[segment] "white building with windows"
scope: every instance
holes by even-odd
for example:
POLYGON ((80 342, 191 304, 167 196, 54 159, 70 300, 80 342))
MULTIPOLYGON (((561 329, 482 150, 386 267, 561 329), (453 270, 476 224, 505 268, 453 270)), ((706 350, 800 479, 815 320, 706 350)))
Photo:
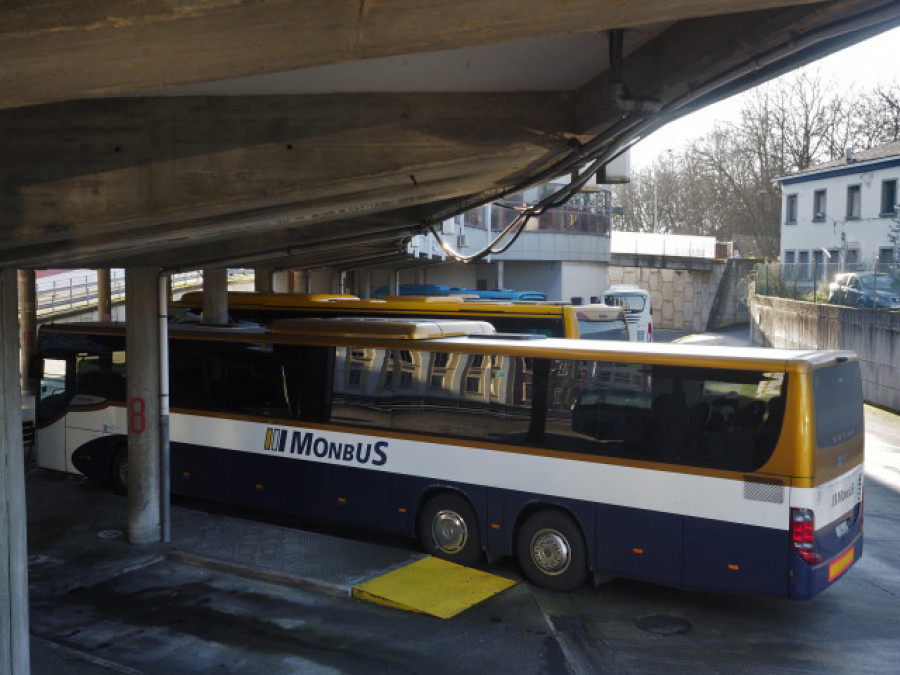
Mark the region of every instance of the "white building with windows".
POLYGON ((888 235, 898 216, 898 180, 900 176, 900 140, 876 148, 855 152, 848 149, 845 157, 813 167, 807 170, 775 179, 782 189, 781 262, 785 264, 802 263, 830 268, 853 269, 872 266, 876 263, 893 263, 900 262, 888 235))

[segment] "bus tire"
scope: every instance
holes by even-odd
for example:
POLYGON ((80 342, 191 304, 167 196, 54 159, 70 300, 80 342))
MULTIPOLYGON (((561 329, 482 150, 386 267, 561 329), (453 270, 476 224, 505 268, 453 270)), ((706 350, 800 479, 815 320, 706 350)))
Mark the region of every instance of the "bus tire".
POLYGON ((424 549, 433 556, 467 566, 475 565, 481 558, 482 554, 479 529, 475 512, 467 500, 455 493, 443 493, 432 498, 425 504, 419 519, 420 540, 424 549))
POLYGON ((110 465, 110 479, 113 492, 119 495, 127 495, 128 491, 128 474, 129 468, 127 446, 121 445, 114 450, 110 465))
POLYGON ((517 541, 517 557, 524 576, 537 586, 556 591, 570 591, 583 584, 587 577, 587 562, 584 538, 578 525, 568 514, 554 510, 544 510, 529 516, 522 526, 517 541))

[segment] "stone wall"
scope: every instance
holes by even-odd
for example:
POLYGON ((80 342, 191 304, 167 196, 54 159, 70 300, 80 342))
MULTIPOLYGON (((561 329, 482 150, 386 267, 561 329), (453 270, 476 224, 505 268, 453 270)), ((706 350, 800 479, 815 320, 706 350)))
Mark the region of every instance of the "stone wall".
POLYGON ((755 344, 783 348, 852 350, 859 356, 862 374, 864 399, 868 402, 895 411, 900 411, 900 312, 881 310, 867 310, 754 295, 750 296, 750 328, 751 338, 755 344))
POLYGON ((642 260, 633 265, 616 264, 618 256, 614 255, 609 267, 609 284, 633 284, 650 292, 653 310, 653 327, 660 329, 671 329, 689 332, 704 332, 707 328, 707 322, 726 264, 720 261, 709 261, 700 269, 686 265, 680 268, 673 265, 670 258, 665 266, 642 260))

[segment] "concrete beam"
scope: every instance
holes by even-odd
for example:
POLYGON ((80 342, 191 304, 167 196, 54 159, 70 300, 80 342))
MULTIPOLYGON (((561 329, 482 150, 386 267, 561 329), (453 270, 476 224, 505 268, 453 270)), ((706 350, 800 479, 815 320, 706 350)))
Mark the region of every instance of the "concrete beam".
POLYGON ((577 92, 576 129, 578 134, 589 137, 622 125, 622 120, 655 119, 658 126, 820 58, 826 54, 891 28, 898 23, 896 3, 847 0, 845 2, 765 8, 729 15, 708 15, 676 23, 636 50, 623 56, 621 77, 627 88, 627 100, 618 100, 613 96, 611 71, 601 73, 577 92), (660 115, 642 112, 638 107, 643 100, 655 100, 665 105, 660 115), (793 27, 788 35, 784 30, 785 26, 793 27))
POLYGON ((0 113, 0 144, 5 150, 0 169, 0 232, 0 261, 13 258, 24 267, 73 261, 74 252, 116 267, 138 251, 144 265, 151 250, 174 252, 191 244, 208 244, 218 238, 273 232, 317 222, 351 219, 370 213, 407 209, 479 192, 492 184, 499 187, 551 162, 560 152, 568 153, 567 129, 571 127, 571 98, 558 92, 500 95, 369 95, 83 101, 0 113))
MULTIPOLYGON (((455 2, 404 0, 365 3, 358 0, 269 0, 264 3, 238 3, 231 0, 165 0, 158 2, 103 0, 87 3, 76 0, 32 0, 27 3, 3 3, 0 14, 0 108, 143 91, 184 84, 262 74, 387 56, 469 47, 557 35, 669 22, 691 17, 735 12, 734 4, 713 0, 573 0, 563 3, 548 3, 544 0, 459 0, 455 2)), ((794 4, 816 0, 742 0, 740 11, 794 4)))

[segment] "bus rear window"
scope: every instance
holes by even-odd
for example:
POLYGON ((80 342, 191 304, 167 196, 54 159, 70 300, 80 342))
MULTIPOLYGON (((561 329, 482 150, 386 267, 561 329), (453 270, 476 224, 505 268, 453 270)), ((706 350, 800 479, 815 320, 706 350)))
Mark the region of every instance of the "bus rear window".
POLYGON ((609 320, 591 320, 584 317, 580 312, 578 316, 579 339, 606 340, 621 340, 626 341, 629 339, 627 323, 623 319, 609 320))
POLYGON ((813 371, 813 389, 816 441, 817 447, 823 449, 835 446, 863 432, 863 405, 859 364, 855 361, 846 361, 813 371))

